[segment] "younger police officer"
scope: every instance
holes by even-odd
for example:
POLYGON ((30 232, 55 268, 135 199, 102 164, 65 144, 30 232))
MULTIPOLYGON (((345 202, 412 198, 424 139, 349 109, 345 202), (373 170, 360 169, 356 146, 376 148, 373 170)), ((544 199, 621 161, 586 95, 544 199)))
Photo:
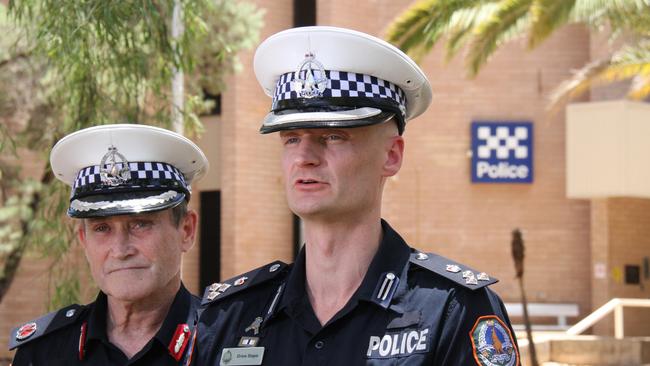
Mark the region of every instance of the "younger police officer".
POLYGON ((403 131, 406 121, 423 113, 430 103, 432 93, 426 77, 415 63, 391 45, 363 33, 332 27, 307 27, 284 31, 272 36, 259 46, 254 59, 256 76, 262 87, 273 99, 272 110, 263 121, 261 133, 278 132, 283 147, 282 166, 288 203, 292 211, 303 220, 305 246, 292 266, 276 262, 207 289, 202 303, 204 307, 199 323, 196 355, 199 365, 373 365, 519 365, 519 355, 506 312, 500 298, 486 286, 497 282, 486 274, 434 254, 423 253, 411 248, 381 217, 382 190, 386 179, 398 173, 402 162, 404 147, 403 131))
POLYGON ((95 301, 87 305, 72 305, 15 328, 10 336, 10 348, 18 348, 13 362, 13 366, 102 365, 180 365, 188 344, 199 300, 188 292, 180 281, 181 255, 193 246, 198 214, 186 208, 190 193, 190 183, 204 174, 208 166, 204 154, 194 143, 182 136, 163 129, 140 125, 106 125, 82 130, 66 136, 55 145, 51 153, 51 166, 56 177, 72 187, 68 215, 79 220, 77 234, 88 261, 93 278, 100 291, 95 301))

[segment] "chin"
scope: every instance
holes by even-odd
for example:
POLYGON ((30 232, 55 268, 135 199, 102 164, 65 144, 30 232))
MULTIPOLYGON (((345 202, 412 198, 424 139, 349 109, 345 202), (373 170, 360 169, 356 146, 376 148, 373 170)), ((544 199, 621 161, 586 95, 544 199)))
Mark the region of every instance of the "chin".
POLYGON ((107 291, 104 291, 106 294, 116 299, 123 301, 135 302, 147 299, 156 292, 155 286, 147 286, 143 284, 121 284, 123 285, 112 286, 108 286, 107 291))
POLYGON ((159 290, 156 281, 140 274, 135 276, 116 273, 118 275, 109 275, 109 278, 105 279, 102 291, 113 298, 124 301, 139 301, 147 298, 159 290))

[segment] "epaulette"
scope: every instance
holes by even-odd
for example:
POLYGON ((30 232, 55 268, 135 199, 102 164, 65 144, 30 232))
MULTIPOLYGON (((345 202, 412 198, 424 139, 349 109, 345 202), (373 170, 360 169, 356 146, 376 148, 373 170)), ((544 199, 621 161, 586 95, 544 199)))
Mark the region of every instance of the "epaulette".
POLYGON ((205 289, 201 304, 203 306, 228 297, 252 287, 273 279, 279 274, 283 272, 282 270, 287 267, 286 263, 280 261, 276 261, 263 266, 238 276, 232 278, 221 283, 214 283, 205 289))
POLYGON ((498 282, 498 279, 490 277, 484 272, 479 272, 471 268, 441 256, 431 253, 415 252, 410 254, 410 262, 446 278, 466 288, 473 290, 479 289, 498 282))
POLYGON ((9 339, 9 349, 12 350, 50 333, 75 323, 83 311, 84 305, 73 304, 43 316, 35 320, 26 323, 12 330, 9 339))

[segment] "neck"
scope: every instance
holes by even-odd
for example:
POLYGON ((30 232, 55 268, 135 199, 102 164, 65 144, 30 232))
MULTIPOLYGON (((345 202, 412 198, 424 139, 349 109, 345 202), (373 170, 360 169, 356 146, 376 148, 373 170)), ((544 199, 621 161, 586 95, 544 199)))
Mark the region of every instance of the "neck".
POLYGON ((162 325, 167 315, 180 286, 180 279, 178 275, 164 288, 141 299, 135 300, 123 300, 108 296, 107 333, 110 342, 124 352, 129 359, 143 348, 155 335, 162 325))
POLYGON ((373 215, 353 222, 322 223, 305 221, 306 255, 306 289, 312 306, 317 317, 322 325, 326 324, 334 315, 344 307, 359 287, 378 248, 382 233, 379 215, 373 215))

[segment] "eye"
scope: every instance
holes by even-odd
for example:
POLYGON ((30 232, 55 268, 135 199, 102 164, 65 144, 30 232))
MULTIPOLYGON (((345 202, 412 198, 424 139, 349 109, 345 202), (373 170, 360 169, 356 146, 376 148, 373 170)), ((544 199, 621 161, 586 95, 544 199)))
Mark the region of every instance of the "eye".
POLYGON ((327 142, 332 142, 344 140, 344 136, 343 136, 339 134, 329 134, 324 136, 323 135, 323 140, 327 142))
POLYGON ((144 230, 149 228, 154 224, 150 221, 146 220, 136 220, 138 221, 134 221, 131 225, 131 228, 135 230, 144 230))
POLYGON ((288 145, 295 144, 299 142, 299 138, 295 136, 288 136, 284 138, 284 145, 288 145))
POLYGON ((93 231, 99 233, 105 233, 110 231, 110 226, 106 224, 95 224, 97 225, 93 225, 93 231))

